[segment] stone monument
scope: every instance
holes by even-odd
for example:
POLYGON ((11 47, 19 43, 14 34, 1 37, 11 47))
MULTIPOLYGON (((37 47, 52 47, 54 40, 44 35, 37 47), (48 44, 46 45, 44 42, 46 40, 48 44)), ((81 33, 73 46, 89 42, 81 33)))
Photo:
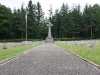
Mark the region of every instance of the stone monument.
POLYGON ((52 22, 48 22, 47 27, 48 25, 48 35, 45 41, 47 43, 54 43, 53 38, 51 35, 51 26, 52 26, 54 25, 50 23, 52 22))

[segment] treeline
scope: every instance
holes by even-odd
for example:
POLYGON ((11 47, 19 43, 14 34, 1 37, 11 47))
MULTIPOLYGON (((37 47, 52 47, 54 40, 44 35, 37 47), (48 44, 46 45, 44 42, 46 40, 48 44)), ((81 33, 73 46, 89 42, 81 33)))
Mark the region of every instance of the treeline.
MULTIPOLYGON (((80 5, 73 5, 73 7, 71 8, 66 4, 63 3, 60 9, 55 10, 55 12, 52 12, 52 5, 50 8, 48 12, 49 12, 49 20, 53 23, 52 32, 52 36, 55 38, 100 38, 100 5, 98 4, 94 4, 93 6, 86 4, 82 12, 81 9, 80 5)), ((45 14, 42 9, 40 2, 38 2, 35 4, 32 3, 32 0, 30 0, 26 8, 25 9, 23 4, 22 4, 20 9, 13 8, 15 9, 13 11, 9 8, 4 5, 0 4, 0 39, 25 39, 26 37, 26 26, 25 19, 26 9, 28 12, 28 24, 27 22, 28 27, 27 31, 29 40, 30 39, 44 39, 46 38, 48 33, 48 29, 46 25, 47 18, 44 17, 45 14)))
POLYGON ((15 9, 13 10, 12 10, 4 5, 0 4, 0 39, 25 39, 26 37, 26 24, 25 19, 26 11, 28 11, 28 17, 27 15, 28 20, 27 25, 27 35, 28 39, 44 39, 47 35, 47 28, 44 17, 44 13, 41 6, 40 2, 38 2, 35 4, 33 4, 31 0, 28 2, 28 4, 26 8, 24 8, 24 4, 22 4, 20 9, 13 8, 15 9))
POLYGON ((52 17, 52 22, 54 25, 52 30, 53 32, 53 36, 57 38, 74 38, 72 37, 77 38, 81 38, 79 37, 84 38, 100 38, 100 5, 96 4, 93 5, 93 6, 86 4, 82 12, 81 9, 80 5, 76 5, 76 6, 74 5, 72 9, 69 9, 69 6, 66 4, 64 4, 62 5, 60 10, 56 10, 54 15, 52 17))

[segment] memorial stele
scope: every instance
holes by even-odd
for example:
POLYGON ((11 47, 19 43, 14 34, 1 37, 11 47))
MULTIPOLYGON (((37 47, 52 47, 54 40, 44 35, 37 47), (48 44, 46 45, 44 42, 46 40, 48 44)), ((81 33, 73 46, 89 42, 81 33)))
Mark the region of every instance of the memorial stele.
POLYGON ((54 25, 50 23, 52 22, 48 22, 47 27, 48 25, 48 35, 45 41, 47 43, 54 43, 53 37, 51 35, 51 26, 52 26, 54 25))

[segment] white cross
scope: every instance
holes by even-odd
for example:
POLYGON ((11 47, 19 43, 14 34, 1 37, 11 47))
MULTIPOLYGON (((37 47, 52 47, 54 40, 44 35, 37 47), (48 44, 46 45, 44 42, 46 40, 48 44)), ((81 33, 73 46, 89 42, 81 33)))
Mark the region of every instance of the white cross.
POLYGON ((47 25, 48 27, 48 36, 51 37, 51 26, 53 26, 53 23, 52 25, 50 21, 47 25))

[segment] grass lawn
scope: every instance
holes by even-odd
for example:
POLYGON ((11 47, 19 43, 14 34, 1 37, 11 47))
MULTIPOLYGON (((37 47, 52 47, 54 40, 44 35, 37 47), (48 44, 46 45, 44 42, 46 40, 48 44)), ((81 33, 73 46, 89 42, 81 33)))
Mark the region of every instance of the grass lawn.
POLYGON ((5 53, 1 46, 0 47, 0 62, 3 60, 10 58, 22 53, 23 52, 27 51, 28 50, 36 47, 40 45, 41 44, 36 44, 34 45, 22 46, 23 47, 19 46, 14 49, 10 46, 7 46, 7 51, 6 49, 5 53))
POLYGON ((74 45, 72 44, 73 45, 63 44, 56 44, 59 46, 65 49, 75 53, 76 54, 84 58, 97 64, 100 65, 100 44, 98 44, 98 45, 94 47, 92 51, 91 52, 89 47, 85 45, 85 46, 74 45))

